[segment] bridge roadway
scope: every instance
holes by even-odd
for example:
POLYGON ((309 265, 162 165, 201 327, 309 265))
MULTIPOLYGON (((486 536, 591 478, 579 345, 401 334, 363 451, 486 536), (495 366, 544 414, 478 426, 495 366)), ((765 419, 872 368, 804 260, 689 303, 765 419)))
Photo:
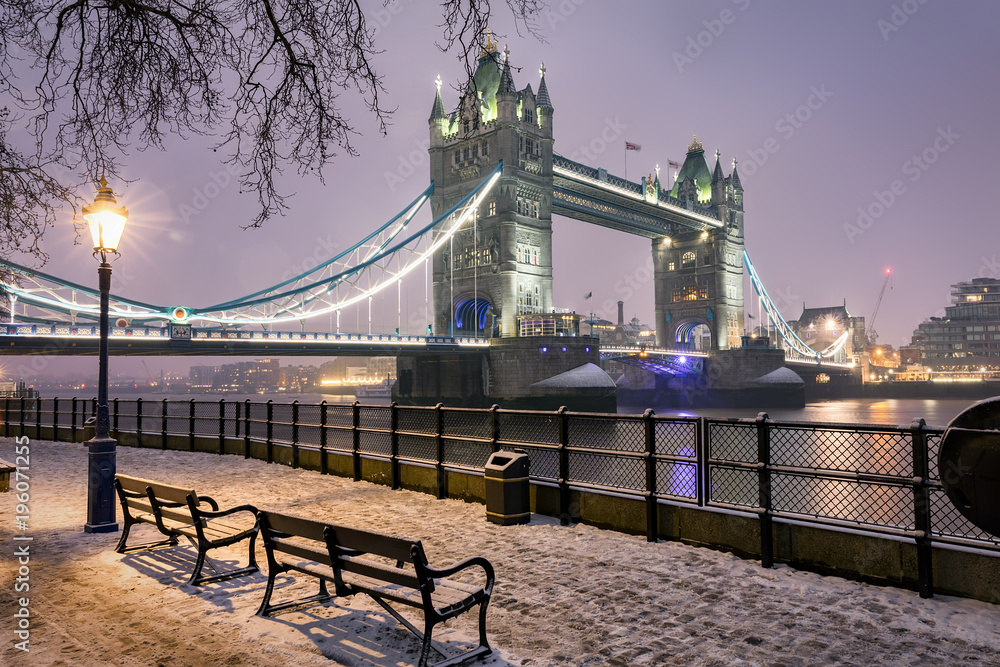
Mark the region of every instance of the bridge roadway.
MULTIPOLYGON (((248 331, 198 328, 174 325, 162 328, 130 327, 112 327, 109 338, 109 353, 118 356, 249 356, 256 355, 279 356, 393 356, 405 354, 488 351, 489 344, 486 338, 381 334, 248 331)), ((93 325, 2 324, 0 330, 0 355, 97 355, 99 346, 98 327, 93 325)), ((629 356, 648 358, 681 359, 688 357, 704 358, 709 355, 705 352, 659 349, 642 346, 601 346, 601 358, 608 359, 629 356)), ((832 375, 845 375, 853 372, 850 365, 789 358, 785 363, 808 378, 822 372, 832 375)), ((700 363, 691 367, 701 372, 700 363)))

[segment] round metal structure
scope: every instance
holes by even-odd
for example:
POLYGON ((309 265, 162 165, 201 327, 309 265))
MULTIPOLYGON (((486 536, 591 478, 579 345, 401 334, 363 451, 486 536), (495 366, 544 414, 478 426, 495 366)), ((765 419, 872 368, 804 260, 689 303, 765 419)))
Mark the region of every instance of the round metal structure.
POLYGON ((938 468, 941 480, 948 497, 965 518, 981 529, 993 535, 1000 536, 1000 397, 994 397, 972 405, 950 422, 941 442, 938 461, 938 468))

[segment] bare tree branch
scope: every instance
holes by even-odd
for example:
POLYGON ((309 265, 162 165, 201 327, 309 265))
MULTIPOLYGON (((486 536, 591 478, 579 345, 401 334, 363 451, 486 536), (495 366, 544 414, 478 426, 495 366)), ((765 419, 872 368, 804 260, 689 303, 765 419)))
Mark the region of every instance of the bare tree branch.
MULTIPOLYGON (((214 135, 240 174, 241 191, 256 192, 259 212, 246 227, 258 227, 287 209, 287 196, 277 185, 284 167, 323 180, 322 169, 340 154, 355 155, 356 129, 342 111, 338 97, 346 91, 359 95, 385 134, 393 111, 384 105, 383 77, 373 67, 375 30, 369 27, 360 0, 0 0, 0 93, 11 99, 36 144, 33 156, 13 149, 7 142, 11 114, 0 115, 0 216, 0 254, 22 251, 44 260, 38 241, 60 205, 76 205, 71 189, 60 187, 54 176, 56 167, 92 182, 102 175, 121 180, 120 165, 133 149, 162 148, 167 136, 214 135), (25 240, 14 239, 14 230, 25 236, 25 240)), ((455 50, 471 77, 491 14, 491 0, 445 0, 442 5, 443 50, 455 50)), ((541 39, 535 23, 542 0, 505 0, 518 29, 541 39)))

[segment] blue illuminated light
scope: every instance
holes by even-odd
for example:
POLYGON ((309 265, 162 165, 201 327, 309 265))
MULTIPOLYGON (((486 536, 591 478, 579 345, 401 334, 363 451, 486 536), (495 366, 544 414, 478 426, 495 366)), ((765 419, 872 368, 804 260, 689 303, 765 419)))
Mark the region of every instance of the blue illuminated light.
POLYGON ((586 353, 589 353, 590 352, 590 348, 588 347, 586 347, 585 350, 586 353))
POLYGON ((543 354, 548 352, 548 347, 542 347, 541 350, 543 354))
POLYGON ((567 350, 567 348, 566 347, 562 347, 562 351, 564 354, 567 350))
POLYGON ((687 357, 685 356, 679 356, 678 359, 679 363, 683 364, 687 362, 687 357))

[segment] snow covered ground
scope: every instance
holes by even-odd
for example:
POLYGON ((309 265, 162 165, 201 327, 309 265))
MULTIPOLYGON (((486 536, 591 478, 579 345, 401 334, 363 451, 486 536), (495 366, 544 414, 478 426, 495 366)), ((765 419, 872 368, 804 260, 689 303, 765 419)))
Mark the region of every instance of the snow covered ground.
MULTIPOLYGON (((925 601, 911 591, 873 586, 779 567, 770 570, 728 554, 671 543, 649 544, 642 538, 584 526, 561 527, 556 520, 536 516, 528 526, 499 527, 485 521, 485 507, 229 456, 118 448, 118 472, 195 487, 227 506, 244 503, 422 539, 432 565, 442 566, 473 555, 487 556, 497 569, 497 584, 488 615, 489 636, 495 652, 486 665, 919 665, 1000 664, 1000 606, 944 596, 925 601)), ((14 530, 14 494, 0 494, 0 627, 3 665, 413 665, 419 644, 376 604, 362 596, 265 619, 254 616, 267 578, 262 574, 196 588, 185 584, 196 552, 189 545, 122 555, 112 552, 120 534, 84 534, 87 453, 83 445, 30 442, 31 518, 28 531, 14 530), (32 536, 30 568, 30 653, 13 649, 15 598, 14 534, 32 536)), ((466 646, 476 635, 476 614, 467 614, 440 627, 434 635, 447 646, 466 646)), ((293 583, 289 577, 276 593, 276 598, 314 592, 314 580, 293 583)), ((217 552, 229 565, 247 557, 243 546, 217 552)), ((13 439, 0 439, 0 459, 14 461, 13 439)), ((156 537, 151 528, 141 526, 130 540, 156 537)))

